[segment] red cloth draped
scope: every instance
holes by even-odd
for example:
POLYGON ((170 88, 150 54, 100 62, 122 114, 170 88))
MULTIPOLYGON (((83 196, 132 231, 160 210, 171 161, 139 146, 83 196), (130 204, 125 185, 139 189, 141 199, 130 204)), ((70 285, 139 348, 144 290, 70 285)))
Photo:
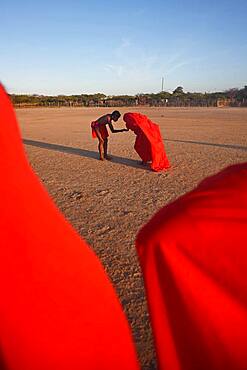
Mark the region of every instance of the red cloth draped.
MULTIPOLYGON (((103 139, 106 139, 109 135, 106 125, 100 125, 99 128, 99 130, 103 139)), ((95 130, 91 125, 92 129, 92 138, 97 138, 97 135, 95 130)), ((92 124, 94 123, 93 121, 92 124)))
POLYGON ((123 118, 126 123, 126 127, 131 130, 137 135, 135 144, 134 148, 143 161, 146 162, 151 161, 151 168, 155 171, 160 171, 169 168, 170 166, 169 162, 166 156, 165 150, 160 131, 159 126, 151 121, 148 117, 139 113, 126 113, 123 118))
POLYGON ((0 353, 0 368, 11 370, 62 370, 131 369, 135 370, 139 368, 128 324, 114 290, 99 261, 93 252, 65 220, 53 203, 28 164, 24 153, 13 110, 9 99, 0 85, 0 138, 1 154, 0 158, 1 174, 0 191, 1 195, 0 232, 1 247, 0 252, 0 353))
POLYGON ((205 180, 193 191, 160 210, 138 234, 136 245, 143 272, 160 370, 247 370, 247 177, 247 163, 229 167, 218 174, 205 180))

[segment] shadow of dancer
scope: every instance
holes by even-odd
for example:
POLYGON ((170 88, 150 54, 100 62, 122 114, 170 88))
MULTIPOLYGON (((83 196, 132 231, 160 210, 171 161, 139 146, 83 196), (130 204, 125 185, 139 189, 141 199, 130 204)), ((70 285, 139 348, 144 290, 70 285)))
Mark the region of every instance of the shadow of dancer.
POLYGON ((202 145, 218 147, 224 148, 235 149, 240 150, 247 151, 247 146, 232 144, 213 143, 212 143, 200 141, 185 140, 171 139, 166 139, 167 142, 174 142, 185 143, 202 145))
MULTIPOLYGON (((23 143, 26 145, 37 147, 39 148, 51 150, 65 153, 93 159, 98 160, 98 152, 93 151, 89 150, 71 147, 66 146, 58 144, 49 143, 28 139, 23 139, 23 143)), ((149 168, 142 166, 140 162, 137 160, 126 158, 120 157, 115 155, 111 155, 112 160, 111 162, 135 168, 140 169, 147 171, 150 171, 149 168)))

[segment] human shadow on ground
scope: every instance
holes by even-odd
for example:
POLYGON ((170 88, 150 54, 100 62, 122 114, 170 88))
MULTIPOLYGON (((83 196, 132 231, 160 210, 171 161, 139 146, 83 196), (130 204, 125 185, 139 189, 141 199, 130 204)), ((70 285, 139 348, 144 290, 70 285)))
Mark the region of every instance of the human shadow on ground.
POLYGON ((169 139, 165 139, 165 142, 172 142, 187 143, 192 144, 205 145, 219 147, 225 148, 236 149, 240 150, 247 151, 247 146, 244 146, 232 144, 223 144, 213 143, 197 141, 185 140, 169 139))
MULTIPOLYGON (((98 152, 77 148, 50 143, 27 139, 23 139, 23 144, 28 145, 40 148, 56 151, 70 154, 93 159, 98 160, 99 156, 98 152)), ((150 171, 149 167, 145 167, 138 163, 138 160, 120 157, 115 155, 111 155, 112 160, 111 162, 127 166, 144 170, 150 171)))

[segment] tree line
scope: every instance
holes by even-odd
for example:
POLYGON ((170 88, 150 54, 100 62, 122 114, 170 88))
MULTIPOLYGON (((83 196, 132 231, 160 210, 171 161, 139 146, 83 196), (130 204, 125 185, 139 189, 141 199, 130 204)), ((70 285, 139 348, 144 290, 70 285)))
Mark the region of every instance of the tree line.
POLYGON ((23 95, 11 94, 10 97, 13 104, 17 107, 24 107, 28 106, 35 107, 58 107, 62 106, 73 107, 81 107, 100 106, 104 107, 125 106, 136 106, 140 105, 159 106, 173 106, 182 107, 197 106, 202 107, 225 106, 247 106, 247 86, 241 89, 235 88, 220 92, 207 93, 189 92, 184 92, 183 87, 179 86, 171 93, 165 91, 157 93, 151 93, 132 95, 107 96, 101 93, 91 94, 69 95, 48 96, 42 95, 23 95))

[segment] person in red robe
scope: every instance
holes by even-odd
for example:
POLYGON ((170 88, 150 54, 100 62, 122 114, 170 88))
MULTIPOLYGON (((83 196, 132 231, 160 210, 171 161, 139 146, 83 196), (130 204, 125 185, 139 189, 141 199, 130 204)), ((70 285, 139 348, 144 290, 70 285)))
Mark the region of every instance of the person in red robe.
POLYGON ((136 151, 141 158, 144 165, 148 162, 151 162, 151 169, 158 172, 169 168, 170 166, 169 162, 166 155, 165 150, 160 131, 159 126, 153 122, 146 116, 142 114, 138 113, 125 113, 123 119, 126 123, 126 127, 131 130, 137 135, 134 147, 136 151))
POLYGON ((141 230, 137 237, 136 246, 144 277, 147 297, 158 360, 158 370, 247 370, 247 162, 228 167, 216 175, 205 179, 196 189, 160 210, 141 230))
POLYGON ((0 191, 1 196, 0 217, 0 337, 0 368, 7 370, 94 370, 139 369, 136 353, 127 321, 115 292, 100 262, 89 246, 77 234, 56 207, 27 162, 20 136, 14 112, 8 97, 1 85, 0 88, 0 144, 1 148, 0 165, 1 172, 0 191))

